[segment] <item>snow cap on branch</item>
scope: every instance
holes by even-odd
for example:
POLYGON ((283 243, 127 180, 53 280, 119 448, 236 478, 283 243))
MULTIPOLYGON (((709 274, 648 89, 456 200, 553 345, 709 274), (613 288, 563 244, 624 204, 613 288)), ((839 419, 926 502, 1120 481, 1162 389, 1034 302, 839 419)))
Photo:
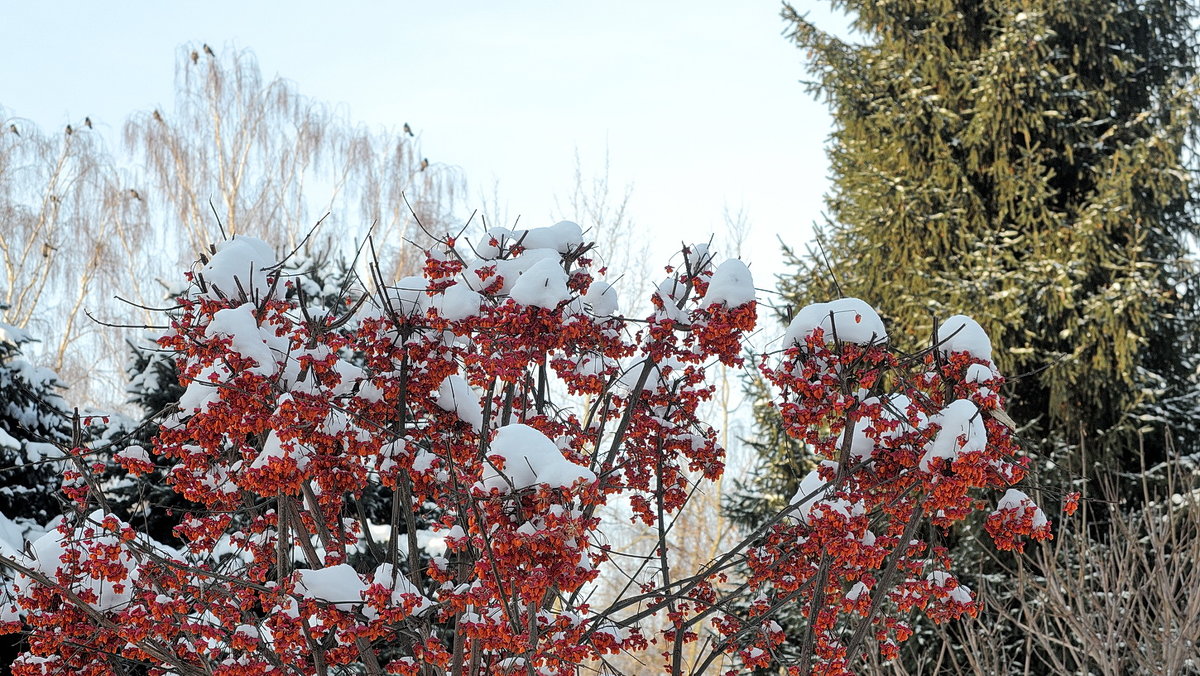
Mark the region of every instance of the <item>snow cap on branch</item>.
POLYGON ((274 375, 277 369, 275 358, 261 331, 256 318, 254 304, 248 302, 237 307, 225 309, 215 312, 205 334, 209 336, 229 338, 231 350, 258 363, 251 370, 266 376, 274 375))
POLYGON ((920 462, 920 470, 929 471, 931 461, 935 458, 943 458, 952 462, 962 453, 985 450, 987 443, 986 428, 977 406, 969 400, 960 399, 953 402, 931 417, 930 422, 941 426, 934 438, 929 444, 920 462))
POLYGON ((819 328, 823 330, 825 343, 832 343, 835 339, 840 341, 861 344, 879 343, 887 340, 888 336, 882 320, 874 309, 868 303, 856 298, 842 298, 831 302, 811 304, 801 309, 792 321, 784 335, 784 348, 804 344, 806 337, 819 328))
POLYGON ((720 264, 712 275, 703 303, 704 307, 720 303, 724 303, 728 307, 738 307, 756 300, 756 294, 752 275, 747 265, 739 259, 729 259, 720 264))
POLYGON ((619 311, 618 295, 614 287, 605 281, 596 280, 591 284, 583 298, 585 304, 590 306, 592 314, 597 317, 607 317, 615 315, 619 311))
POLYGON ((296 571, 297 578, 296 593, 301 596, 333 604, 339 609, 349 611, 353 606, 362 604, 362 594, 367 586, 352 566, 345 564, 338 564, 324 568, 300 570, 296 571))
POLYGON ((477 432, 482 429, 483 421, 483 412, 479 398, 461 375, 451 375, 443 380, 438 389, 436 405, 443 410, 455 412, 462 421, 468 423, 477 432))
POLYGON ((510 290, 510 297, 521 305, 539 307, 549 310, 555 310, 560 303, 571 299, 572 294, 567 285, 568 277, 558 258, 547 258, 538 262, 521 274, 510 290))
MULTIPOLYGON (((134 586, 140 575, 138 562, 114 532, 127 529, 129 525, 97 509, 77 526, 64 533, 64 527, 53 528, 29 545, 28 554, 21 563, 52 580, 59 580, 61 571, 76 579, 70 587, 93 608, 100 611, 107 611, 126 606, 133 597, 134 586), (72 564, 67 562, 98 560, 101 555, 112 557, 103 559, 106 571, 99 578, 93 573, 82 571, 78 563, 72 564), (112 532, 102 523, 113 526, 112 532)), ((29 584, 22 574, 17 581, 23 586, 29 584)))
POLYGON ((578 481, 595 482, 596 476, 593 472, 566 459, 553 441, 536 429, 524 424, 510 424, 499 429, 493 439, 488 453, 489 457, 498 456, 503 459, 503 469, 490 466, 484 469, 481 485, 485 491, 495 488, 507 493, 510 488, 519 490, 540 484, 561 488, 570 487, 578 481))
POLYGON ((480 312, 482 297, 479 293, 473 290, 464 282, 459 282, 445 289, 442 294, 434 298, 434 304, 440 316, 451 321, 459 321, 478 316, 480 312))
POLYGON ((1027 494, 1017 489, 1008 489, 1005 494, 998 502, 997 509, 993 514, 999 514, 1006 511, 1014 511, 1026 514, 1031 512, 1032 528, 1037 529, 1045 527, 1049 522, 1045 513, 1027 494))
POLYGON ((411 276, 400 279, 394 286, 387 288, 387 294, 393 310, 402 316, 411 316, 423 314, 430 304, 430 299, 426 291, 428 282, 425 278, 417 276, 411 276))
POLYGON ((483 242, 475 247, 479 256, 485 259, 499 258, 505 250, 518 244, 526 250, 541 249, 550 249, 562 254, 583 245, 583 232, 580 226, 570 221, 561 221, 551 226, 522 230, 513 230, 502 227, 495 227, 488 229, 483 242), (490 240, 496 240, 496 245, 491 244, 490 240))
POLYGON ((266 270, 278 264, 273 249, 260 239, 236 235, 230 239, 215 244, 216 253, 200 272, 210 289, 200 296, 212 299, 219 298, 217 290, 226 297, 237 298, 240 286, 250 299, 262 299, 269 288, 266 270))
MULTIPOLYGON (((863 507, 861 503, 852 503, 844 498, 828 499, 824 497, 828 492, 829 483, 821 477, 819 469, 814 469, 803 478, 796 493, 788 503, 793 506, 792 519, 798 518, 810 524, 814 516, 813 512, 819 508, 839 513, 846 517, 862 513, 863 507)), ((836 472, 839 466, 837 462, 825 460, 820 464, 836 472)))
POLYGON ((942 323, 937 332, 938 350, 944 355, 956 352, 963 352, 992 364, 992 349, 990 340, 982 327, 974 320, 964 315, 956 315, 949 318, 942 323))

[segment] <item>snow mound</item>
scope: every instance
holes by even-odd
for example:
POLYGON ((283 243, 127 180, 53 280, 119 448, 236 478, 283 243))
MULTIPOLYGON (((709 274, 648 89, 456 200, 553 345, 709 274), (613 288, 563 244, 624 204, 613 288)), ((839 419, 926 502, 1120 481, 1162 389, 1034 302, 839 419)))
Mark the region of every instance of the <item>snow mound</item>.
POLYGON ((486 491, 495 488, 506 493, 511 489, 519 490, 540 484, 552 487, 570 487, 578 481, 593 482, 597 479, 593 472, 566 459, 553 441, 534 428, 523 424, 510 424, 499 429, 492 441, 488 454, 489 458, 499 456, 503 461, 503 470, 490 466, 484 469, 481 486, 486 491))
POLYGON ((866 584, 860 581, 855 583, 845 595, 846 600, 851 601, 855 601, 864 594, 869 594, 870 590, 866 584))
POLYGON ((931 461, 935 458, 944 458, 952 462, 962 453, 985 450, 987 442, 986 427, 977 407, 972 401, 960 399, 953 402, 930 418, 930 423, 937 423, 940 428, 933 440, 929 443, 919 465, 921 470, 929 472, 931 461))
MULTIPOLYGON (((419 599, 413 612, 418 613, 434 606, 434 604, 396 568, 391 563, 381 563, 372 574, 372 584, 378 584, 391 591, 390 601, 392 605, 398 607, 404 604, 404 595, 411 595, 419 599)), ((368 605, 363 611, 368 620, 372 620, 378 617, 378 612, 368 605)))
POLYGON ((1008 489, 998 503, 995 514, 1010 510, 1025 513, 1032 509, 1032 528, 1037 529, 1046 526, 1049 522, 1045 513, 1026 493, 1016 489, 1008 489))
MULTIPOLYGON (((859 503, 852 503, 845 499, 841 498, 831 500, 821 498, 829 489, 828 483, 821 477, 818 469, 814 469, 803 478, 796 493, 789 502, 792 507, 791 518, 800 519, 807 523, 811 523, 814 511, 819 507, 830 512, 837 512, 848 518, 855 515, 863 513, 863 505, 859 503)), ((831 468, 836 471, 839 463, 829 460, 821 461, 822 466, 831 468)))
POLYGON ((436 405, 444 411, 453 411, 463 421, 471 425, 476 432, 481 431, 483 424, 483 412, 479 398, 464 378, 458 375, 451 375, 444 379, 438 389, 436 405))
POLYGON ((319 569, 306 569, 296 571, 297 581, 295 587, 296 595, 330 603, 340 610, 349 611, 355 605, 362 604, 362 593, 368 588, 356 571, 349 564, 339 564, 319 569))
POLYGON ((199 271, 210 290, 200 295, 213 300, 220 298, 218 291, 226 297, 235 298, 239 296, 239 284, 250 299, 262 299, 270 287, 265 270, 278 264, 272 248, 260 239, 235 235, 232 239, 215 244, 216 251, 211 260, 199 271))
POLYGON ((933 571, 927 576, 927 580, 932 587, 939 589, 946 590, 950 599, 956 602, 964 604, 969 604, 973 602, 974 598, 970 588, 960 582, 952 575, 944 571, 933 571))
POLYGON ((992 364, 992 348, 990 340, 982 327, 974 320, 964 315, 955 315, 944 321, 938 329, 936 336, 939 343, 938 348, 939 352, 944 355, 956 352, 963 352, 992 364))
POLYGON ((435 299, 435 305, 440 316, 451 321, 458 321, 478 316, 480 312, 482 297, 479 293, 473 290, 465 283, 459 282, 445 289, 442 294, 435 299))
POLYGON ((263 335, 256 318, 254 304, 248 302, 237 307, 220 310, 215 312, 205 334, 212 337, 226 337, 230 339, 230 349, 241 356, 254 360, 258 365, 249 370, 267 376, 273 376, 277 370, 276 361, 263 335))
POLYGON ((387 288, 387 296, 392 310, 403 316, 410 316, 423 315, 430 304, 430 299, 427 293, 427 282, 423 277, 415 276, 411 276, 400 279, 394 286, 387 288))
POLYGON ((750 270, 740 259, 728 259, 718 266, 711 277, 703 303, 705 307, 723 302, 728 307, 737 307, 752 302, 757 298, 752 276, 750 270))
POLYGON ((232 375, 228 368, 222 363, 218 362, 212 365, 204 367, 188 385, 179 400, 178 405, 181 412, 187 414, 206 412, 211 405, 220 400, 221 395, 220 384, 227 382, 232 375))
MULTIPOLYGON (((854 460, 863 461, 869 459, 874 453, 876 445, 875 441, 865 433, 871 421, 864 417, 853 421, 854 427, 850 444, 850 455, 854 460)), ((844 443, 847 429, 843 429, 839 435, 835 447, 840 451, 844 443)))
POLYGON ((597 317, 607 317, 615 315, 619 309, 617 292, 613 286, 605 282, 597 280, 593 281, 583 299, 586 304, 590 306, 592 314, 597 317))
POLYGON ((270 466, 272 459, 285 462, 289 461, 293 462, 298 470, 304 471, 315 453, 312 449, 296 440, 282 441, 275 430, 271 430, 264 442, 262 451, 257 455, 248 468, 256 470, 265 468, 270 466))
POLYGON ((571 299, 572 294, 567 285, 568 277, 557 258, 546 258, 536 263, 523 273, 513 285, 509 293, 510 297, 521 305, 539 307, 550 310, 556 309, 560 303, 571 299))
MULTIPOLYGON (((80 574, 70 586, 72 592, 91 598, 87 604, 102 613, 129 605, 140 574, 140 565, 128 548, 124 546, 118 536, 106 530, 101 524, 108 515, 97 509, 66 536, 55 527, 28 545, 29 556, 21 557, 26 566, 52 580, 57 580, 59 571, 64 569, 63 561, 77 555, 81 562, 96 558, 88 552, 110 550, 115 553, 104 560, 106 567, 113 572, 104 574, 107 579, 94 577, 87 573, 80 574)), ((117 519, 117 529, 127 529, 129 525, 117 519)), ((71 565, 65 570, 79 570, 81 566, 71 565)), ((28 585, 23 576, 18 577, 23 587, 28 585)))
POLYGON ((801 309, 789 326, 784 336, 784 348, 804 344, 806 337, 819 328, 823 330, 824 340, 828 344, 836 340, 864 345, 886 341, 888 336, 882 320, 874 309, 868 303, 856 298, 843 298, 831 302, 811 304, 801 309))
POLYGON ((493 259, 501 256, 504 250, 518 244, 526 250, 537 249, 550 249, 560 253, 565 253, 582 245, 583 241, 582 228, 572 221, 561 221, 551 226, 525 230, 521 229, 516 230, 500 227, 494 227, 487 230, 484 240, 476 249, 481 258, 493 259), (493 239, 497 242, 496 246, 490 243, 493 239))

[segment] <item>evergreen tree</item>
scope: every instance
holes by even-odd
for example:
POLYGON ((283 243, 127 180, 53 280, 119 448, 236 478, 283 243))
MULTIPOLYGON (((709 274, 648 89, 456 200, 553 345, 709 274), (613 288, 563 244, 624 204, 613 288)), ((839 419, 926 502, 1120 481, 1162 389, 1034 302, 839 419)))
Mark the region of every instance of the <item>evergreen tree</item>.
MULTIPOLYGON (((0 551, 11 553, 19 548, 23 539, 41 531, 61 512, 57 497, 61 478, 61 448, 72 443, 73 416, 60 393, 64 386, 53 371, 33 365, 24 354, 22 348, 35 340, 27 331, 0 321, 0 551)), ((0 673, 8 673, 8 666, 22 648, 23 638, 18 634, 0 637, 0 673)), ((3 579, 0 583, 0 601, 10 598, 13 592, 8 581, 3 579)), ((18 619, 6 614, 1 619, 9 621, 18 619)))
MULTIPOLYGON (((853 1, 835 3, 852 12, 863 42, 852 44, 823 33, 787 7, 792 39, 809 54, 819 81, 812 85, 834 108, 835 129, 830 146, 833 190, 828 199, 830 221, 820 234, 824 252, 792 259, 799 271, 780 286, 792 308, 838 295, 859 296, 885 313, 894 339, 914 345, 929 337, 936 319, 966 312, 982 324, 998 347, 998 367, 1010 376, 1009 409, 1016 421, 1036 423, 1028 438, 1091 446, 1090 455, 1138 469, 1133 433, 1170 428, 1181 446, 1196 446, 1188 355, 1193 354, 1193 285, 1182 258, 1197 230, 1185 145, 1196 130, 1195 75, 1197 45, 1191 4, 1171 0, 975 1, 899 0, 885 3, 853 1)), ((1147 443, 1149 464, 1161 460, 1165 443, 1147 443)))
MULTIPOLYGON (((829 147, 832 183, 827 221, 808 255, 785 252, 796 273, 780 280, 785 321, 804 305, 841 296, 860 297, 884 313, 892 341, 908 349, 926 342, 941 319, 963 312, 980 322, 993 340, 998 369, 1007 377, 1008 412, 1021 425, 1026 448, 1042 442, 1060 464, 1090 475, 1069 450, 1087 446, 1087 458, 1107 469, 1138 471, 1167 457, 1166 431, 1187 451, 1200 450, 1195 385, 1195 288, 1185 256, 1197 232, 1187 146, 1196 131, 1194 8, 1186 2, 1089 0, 1065 3, 1042 0, 897 0, 882 2, 834 1, 853 16, 854 43, 823 32, 786 6, 791 38, 808 54, 817 79, 810 87, 833 108, 835 128, 829 147), (1137 444, 1136 435, 1149 432, 1147 444, 1137 444)), ((783 506, 812 462, 792 444, 780 444, 777 412, 758 407, 760 475, 734 493, 729 512, 743 523, 757 523, 783 506)), ((998 572, 995 560, 963 534, 948 533, 945 543, 983 575, 998 572)), ((913 674, 933 669, 922 657, 941 641, 929 627, 920 627, 901 660, 913 674)), ((1025 657, 1022 641, 1001 639, 1002 653, 1025 657)), ((968 642, 950 639, 956 664, 968 642)), ((997 635, 1018 636, 1018 629, 997 623, 997 635)))
POLYGON ((61 477, 61 449, 72 442, 72 415, 60 393, 64 386, 53 371, 34 365, 25 358, 21 348, 35 339, 24 330, 0 321, 0 478, 0 515, 23 529, 39 529, 60 513, 57 495, 61 477))

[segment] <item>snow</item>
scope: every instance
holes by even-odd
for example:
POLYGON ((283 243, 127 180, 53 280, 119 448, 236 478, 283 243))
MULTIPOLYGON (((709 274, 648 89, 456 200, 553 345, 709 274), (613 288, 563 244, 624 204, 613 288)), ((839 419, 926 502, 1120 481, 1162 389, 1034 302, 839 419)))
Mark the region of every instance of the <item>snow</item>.
MULTIPOLYGON (((796 493, 789 502, 792 507, 793 519, 798 518, 802 519, 807 523, 811 523, 812 512, 819 506, 838 512, 847 517, 862 513, 863 507, 861 503, 851 504, 848 500, 841 498, 830 500, 820 499, 830 486, 820 475, 819 470, 814 469, 803 478, 796 493)), ((821 465, 837 471, 838 463, 826 459, 821 465)))
POLYGON ((362 603, 362 592, 368 587, 349 564, 339 564, 320 569, 297 570, 296 594, 304 597, 334 604, 338 609, 348 611, 355 605, 362 603))
POLYGON ((432 468, 434 464, 438 459, 437 455, 431 452, 422 450, 417 453, 413 458, 411 468, 413 472, 423 473, 432 468))
POLYGON ((574 357, 574 366, 573 370, 575 374, 586 377, 590 376, 601 377, 605 377, 619 366, 616 361, 602 354, 596 353, 587 353, 574 357))
POLYGON ((679 324, 688 325, 689 321, 687 314, 679 307, 679 303, 690 287, 682 282, 676 277, 668 277, 660 284, 655 292, 663 307, 655 313, 666 317, 679 324))
POLYGON ((618 379, 617 384, 631 393, 647 367, 650 369, 642 388, 645 391, 669 390, 672 386, 673 382, 687 366, 676 357, 666 357, 660 364, 655 364, 648 358, 638 359, 624 369, 618 379))
POLYGON ((503 461, 503 471, 491 466, 485 468, 481 481, 482 490, 498 489, 502 492, 507 492, 511 489, 519 490, 540 484, 552 487, 570 487, 578 481, 593 482, 597 479, 593 472, 566 459, 553 441, 533 427, 518 423, 505 426, 498 429, 488 452, 489 459, 498 455, 503 461))
POLYGON ((482 297, 479 293, 471 289, 466 283, 460 282, 445 289, 441 295, 434 299, 436 307, 440 316, 451 321, 459 321, 473 317, 478 316, 480 312, 482 297))
MULTIPOLYGON (((108 532, 100 524, 107 516, 100 510, 96 510, 66 536, 55 527, 29 544, 29 557, 21 557, 27 567, 53 580, 57 579, 58 572, 63 569, 62 562, 69 552, 78 552, 82 562, 92 559, 87 553, 90 548, 115 548, 117 553, 105 561, 116 567, 125 569, 125 577, 118 582, 99 579, 82 572, 70 588, 76 595, 89 590, 96 595, 89 605, 99 611, 108 611, 127 605, 132 598, 134 586, 140 575, 138 564, 128 549, 122 546, 118 537, 108 532), (120 592, 114 588, 117 584, 124 586, 120 592)), ((117 520, 119 529, 128 529, 128 524, 117 520)), ((80 566, 70 566, 70 570, 78 570, 80 566)))
POLYGON ((512 230, 501 227, 495 227, 488 229, 483 242, 476 248, 477 254, 486 259, 493 259, 502 255, 502 250, 513 246, 519 243, 525 250, 538 249, 551 249, 559 253, 565 253, 582 245, 583 241, 582 227, 572 221, 561 221, 551 226, 522 230, 512 230), (495 239, 500 246, 490 245, 489 239, 495 239))
POLYGON ((931 461, 935 458, 944 458, 952 462, 962 453, 985 450, 987 440, 986 428, 977 406, 969 400, 960 399, 953 402, 930 418, 930 423, 938 424, 940 428, 933 440, 929 443, 919 465, 921 470, 929 472, 931 461))
POLYGON ((483 424, 483 413, 480 400, 463 377, 458 375, 451 375, 444 379, 438 389, 436 405, 443 410, 455 412, 461 420, 471 425, 476 432, 481 431, 483 424))
POLYGON ((216 253, 200 272, 210 289, 201 296, 213 299, 218 299, 217 289, 228 298, 238 298, 239 284, 251 300, 262 299, 270 287, 264 270, 275 266, 277 262, 273 249, 260 239, 236 235, 230 239, 215 244, 216 253))
POLYGON ((865 302, 856 298, 843 298, 831 302, 811 304, 801 309, 788 327, 783 340, 785 348, 795 345, 804 345, 806 337, 819 328, 824 331, 824 340, 828 344, 835 340, 859 344, 883 343, 888 337, 881 318, 875 310, 865 302))
MULTIPOLYGON (((851 441, 850 454, 852 458, 861 461, 869 459, 875 451, 875 441, 866 435, 866 429, 871 421, 864 417, 854 421, 854 427, 851 441)), ((845 438, 846 431, 844 428, 838 438, 835 447, 840 451, 845 438)))
POLYGON ((561 264, 561 255, 553 249, 529 249, 515 258, 500 260, 480 262, 472 266, 470 272, 464 277, 474 289, 481 290, 494 282, 496 276, 502 277, 503 281, 497 292, 501 294, 509 293, 516 282, 523 273, 536 264, 544 260, 551 260, 561 264), (495 274, 479 276, 480 269, 487 266, 494 266, 495 274))
POLYGON ((227 381, 231 374, 228 368, 222 363, 218 362, 202 369, 195 379, 190 382, 182 395, 178 403, 181 412, 188 414, 196 412, 205 412, 209 406, 219 400, 220 396, 219 385, 227 381))
POLYGON ((982 384, 997 377, 996 372, 990 367, 980 364, 971 364, 966 371, 964 378, 964 382, 969 383, 982 384))
POLYGON ((230 350, 242 356, 253 360, 259 365, 249 370, 267 376, 274 375, 277 369, 275 359, 259 327, 255 314, 256 309, 254 304, 248 302, 237 307, 224 309, 216 312, 206 330, 206 336, 215 337, 228 337, 230 341, 230 350))
POLYGON ((117 457, 135 461, 140 461, 150 463, 152 461, 146 450, 142 447, 137 445, 131 445, 116 454, 117 457))
POLYGON ((985 362, 992 363, 992 348, 990 340, 981 326, 972 319, 964 315, 955 315, 944 321, 939 328, 936 334, 939 352, 944 355, 955 352, 964 352, 985 362))
POLYGON ((282 460, 290 458, 295 462, 297 469, 302 471, 307 467, 313 453, 311 449, 296 441, 288 441, 286 448, 275 430, 271 430, 264 442, 262 450, 250 465, 250 469, 261 469, 269 466, 271 460, 277 459, 282 460))
POLYGON ((576 223, 564 220, 548 227, 532 229, 526 232, 521 243, 527 248, 552 248, 561 253, 565 253, 583 244, 583 235, 581 227, 576 223))
POLYGON ((26 540, 34 536, 41 536, 46 533, 48 529, 26 519, 13 520, 4 514, 0 512, 0 555, 16 558, 20 556, 20 552, 26 540))
MULTIPOLYGON (((418 598, 418 602, 414 612, 418 613, 435 605, 397 569, 391 563, 382 563, 376 569, 371 577, 372 584, 377 584, 391 590, 391 603, 398 606, 404 603, 403 595, 411 595, 418 598)), ((374 608, 367 606, 363 611, 368 620, 374 619, 379 615, 374 608)))
POLYGON ((32 335, 28 331, 0 321, 0 343, 8 344, 17 347, 33 341, 32 335))
POLYGON ((1035 530, 1048 524, 1048 520, 1046 515, 1026 493, 1016 489, 1009 489, 998 503, 996 513, 1014 509, 1023 513, 1033 510, 1032 519, 1032 525, 1035 530))
POLYGON ((568 275, 557 258, 546 258, 534 264, 519 277, 509 292, 511 298, 522 305, 539 307, 550 310, 556 309, 560 303, 571 299, 573 293, 567 288, 568 275))
POLYGON ((410 276, 400 279, 394 286, 387 288, 387 295, 391 305, 390 309, 402 316, 423 315, 430 303, 430 298, 426 292, 427 282, 423 277, 415 276, 410 276))
POLYGON ((868 594, 870 590, 862 581, 855 583, 845 595, 846 600, 851 601, 855 601, 864 594, 868 594))
POLYGON ((947 572, 941 571, 933 571, 926 577, 933 587, 947 590, 951 600, 959 603, 968 604, 974 601, 971 591, 967 586, 960 583, 957 579, 947 572))
POLYGON ((619 311, 618 295, 614 287, 603 281, 597 280, 592 282, 587 292, 583 297, 584 302, 590 306, 592 314, 597 317, 607 317, 615 315, 619 311))
POLYGON ((699 242, 688 245, 683 251, 686 264, 686 268, 689 274, 695 276, 699 275, 710 270, 715 256, 710 250, 710 245, 706 242, 699 242))
POLYGON ((719 303, 723 303, 730 308, 737 307, 755 301, 756 295, 753 280, 750 270, 740 259, 728 259, 718 266, 711 278, 703 303, 705 307, 719 303))
POLYGON ((881 440, 893 440, 916 429, 923 429, 928 423, 928 418, 919 407, 915 407, 911 399, 902 393, 894 393, 886 398, 883 407, 883 416, 888 419, 895 420, 899 423, 896 429, 883 432, 880 436, 881 440), (916 414, 916 428, 908 417, 910 409, 914 409, 916 414))

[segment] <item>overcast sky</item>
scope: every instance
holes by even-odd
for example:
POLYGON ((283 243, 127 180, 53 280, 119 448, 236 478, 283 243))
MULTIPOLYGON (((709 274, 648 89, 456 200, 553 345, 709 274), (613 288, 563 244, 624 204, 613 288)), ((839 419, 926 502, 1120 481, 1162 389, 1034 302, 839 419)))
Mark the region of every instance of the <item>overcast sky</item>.
MULTIPOLYGON (((831 125, 825 107, 804 92, 804 55, 784 38, 775 0, 677 1, 389 2, 138 2, 12 3, 5 7, 0 39, 0 106, 47 129, 90 116, 115 144, 122 121, 132 111, 173 106, 174 62, 181 44, 203 41, 218 49, 252 49, 265 76, 285 76, 306 96, 343 105, 352 119, 376 126, 413 125, 430 160, 460 168, 473 192, 463 207, 480 206, 498 196, 510 219, 520 214, 522 226, 549 224, 557 197, 564 198, 572 187, 576 150, 587 175, 601 170, 607 148, 614 186, 633 186, 632 216, 661 253, 681 239, 700 240, 722 228, 724 208, 746 211, 753 236, 743 253, 763 287, 778 268, 778 238, 800 246, 821 212, 827 164, 822 150, 831 125)), ((810 19, 839 31, 845 20, 830 14, 826 4, 809 3, 810 19)))

